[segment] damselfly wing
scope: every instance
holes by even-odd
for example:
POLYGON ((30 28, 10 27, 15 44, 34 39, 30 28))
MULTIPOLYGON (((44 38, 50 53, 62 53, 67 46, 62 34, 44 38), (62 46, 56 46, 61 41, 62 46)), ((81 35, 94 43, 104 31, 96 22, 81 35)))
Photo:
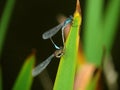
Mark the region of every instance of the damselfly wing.
POLYGON ((69 18, 68 18, 63 22, 49 30, 44 33, 43 32, 42 38, 44 39, 48 39, 52 37, 62 28, 63 31, 64 29, 65 28, 67 24, 71 23, 73 18, 71 15, 69 18))

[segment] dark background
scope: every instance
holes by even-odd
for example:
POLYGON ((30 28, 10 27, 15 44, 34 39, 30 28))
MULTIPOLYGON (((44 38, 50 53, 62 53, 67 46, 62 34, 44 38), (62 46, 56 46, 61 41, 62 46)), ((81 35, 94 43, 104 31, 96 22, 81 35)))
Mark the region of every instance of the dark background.
MULTIPOLYGON (((56 17, 59 14, 63 14, 67 16, 71 15, 74 13, 76 2, 76 0, 33 0, 16 0, 15 6, 12 14, 11 19, 9 24, 5 42, 4 45, 2 55, 0 62, 2 64, 3 82, 3 86, 4 90, 10 90, 12 87, 19 72, 21 68, 21 65, 23 65, 25 59, 31 54, 33 49, 37 50, 36 51, 36 60, 37 58, 36 64, 38 64, 44 60, 55 51, 53 50, 55 50, 50 40, 43 40, 42 37, 41 37, 44 32, 58 24, 56 17)), ((120 72, 120 66, 119 68, 120 62, 120 53, 119 55, 120 49, 120 35, 119 26, 117 27, 118 31, 116 36, 115 39, 113 47, 112 52, 113 59, 116 67, 116 70, 120 72)), ((48 72, 53 83, 55 78, 59 62, 59 60, 53 60, 55 61, 51 62, 47 68, 48 72)), ((32 87, 33 90, 43 90, 43 88, 40 81, 39 82, 38 77, 37 76, 34 80, 32 87)), ((55 41, 58 45, 62 45, 61 37, 60 34, 57 34, 54 39, 55 41)), ((1 17, 6 0, 0 0, 0 19, 1 17)), ((85 1, 83 1, 81 0, 81 4, 83 20, 84 20, 85 1)), ((120 21, 119 19, 119 23, 120 25, 120 21)))

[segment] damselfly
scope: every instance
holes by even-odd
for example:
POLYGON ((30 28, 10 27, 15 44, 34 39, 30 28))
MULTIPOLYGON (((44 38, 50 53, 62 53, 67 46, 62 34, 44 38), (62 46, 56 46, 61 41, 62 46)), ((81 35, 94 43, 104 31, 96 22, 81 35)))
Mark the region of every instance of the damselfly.
POLYGON ((63 45, 64 43, 64 35, 63 31, 64 29, 67 25, 68 24, 72 22, 73 17, 72 16, 68 16, 70 17, 65 20, 65 21, 58 25, 49 30, 44 33, 43 32, 42 38, 45 39, 50 39, 54 45, 56 49, 59 49, 59 47, 55 44, 51 38, 62 28, 62 35, 63 45))
POLYGON ((64 51, 63 48, 57 46, 52 39, 52 38, 62 27, 62 34, 63 44, 64 42, 64 35, 63 31, 67 24, 68 24, 72 22, 72 18, 73 18, 71 15, 70 17, 65 20, 65 21, 51 29, 44 33, 43 33, 42 37, 44 38, 42 39, 50 39, 52 42, 54 46, 57 50, 44 61, 34 68, 32 72, 32 76, 34 77, 41 73, 48 65, 51 61, 53 57, 59 58, 64 54, 63 51, 64 51))

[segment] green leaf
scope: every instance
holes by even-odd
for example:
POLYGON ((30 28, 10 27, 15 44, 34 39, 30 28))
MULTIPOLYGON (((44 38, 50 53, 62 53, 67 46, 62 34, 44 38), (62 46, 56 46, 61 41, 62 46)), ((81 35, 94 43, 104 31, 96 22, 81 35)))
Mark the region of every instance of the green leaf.
POLYGON ((2 74, 1 65, 0 68, 0 90, 2 90, 2 74))
MULTIPOLYGON (((84 27, 86 29, 82 30, 84 31, 84 48, 85 54, 87 61, 92 63, 96 65, 96 66, 100 66, 101 64, 102 56, 104 47, 107 51, 107 54, 109 54, 111 50, 112 46, 116 31, 116 28, 118 20, 120 4, 119 5, 120 1, 120 0, 110 0, 110 1, 107 8, 105 12, 105 14, 103 17, 102 14, 103 0, 88 0, 87 3, 87 9, 85 15, 85 21, 86 19, 84 27)), ((97 84, 97 78, 99 77, 95 76, 90 82, 89 87, 88 85, 87 90, 95 90, 95 88, 97 84)))
POLYGON ((70 32, 67 38, 64 49, 64 54, 60 61, 60 62, 56 78, 54 86, 54 90, 73 90, 74 80, 76 65, 78 52, 79 38, 79 29, 81 22, 81 17, 78 11, 76 11, 74 15, 73 23, 71 27, 70 32))
POLYGON ((84 45, 84 50, 85 56, 87 61, 93 63, 97 66, 100 66, 101 64, 102 54, 103 48, 102 49, 103 40, 102 42, 103 37, 102 39, 103 35, 102 37, 103 33, 101 32, 103 32, 101 28, 101 22, 102 14, 103 0, 87 0, 86 3, 87 3, 86 6, 85 15, 85 19, 84 19, 85 21, 84 28, 83 32, 84 30, 84 43, 83 47, 84 45))
POLYGON ((13 90, 30 90, 30 89, 32 82, 33 79, 32 74, 32 69, 35 61, 35 57, 33 53, 29 58, 27 58, 23 66, 22 67, 22 68, 19 75, 16 80, 14 85, 13 90))
POLYGON ((103 38, 104 42, 104 46, 105 45, 108 52, 110 52, 111 51, 115 36, 117 28, 115 27, 118 25, 118 21, 120 14, 120 10, 119 12, 120 6, 120 0, 111 0, 109 3, 109 4, 106 10, 104 24, 104 32, 105 30, 104 35, 104 40, 103 38))
POLYGON ((7 0, 4 11, 1 18, 0 23, 0 57, 1 55, 3 46, 6 34, 9 22, 10 22, 10 18, 14 7, 15 1, 16 0, 7 0))
POLYGON ((101 63, 103 52, 104 46, 110 54, 110 51, 112 47, 113 41, 115 36, 117 23, 118 21, 119 12, 120 4, 119 5, 120 1, 120 0, 112 0, 110 1, 108 6, 105 12, 105 13, 104 17, 103 14, 101 13, 103 13, 102 9, 103 5, 103 0, 88 0, 87 2, 85 14, 85 20, 84 31, 83 29, 84 33, 84 49, 86 58, 88 62, 92 62, 93 63, 97 66, 100 66, 101 64, 101 63))

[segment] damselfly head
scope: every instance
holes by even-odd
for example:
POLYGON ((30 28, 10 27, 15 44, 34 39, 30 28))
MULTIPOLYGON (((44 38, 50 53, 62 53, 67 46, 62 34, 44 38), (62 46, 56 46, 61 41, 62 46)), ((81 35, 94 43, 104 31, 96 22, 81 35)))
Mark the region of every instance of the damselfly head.
POLYGON ((63 56, 64 53, 63 48, 59 48, 61 49, 55 51, 54 54, 56 58, 61 58, 59 57, 63 56))
POLYGON ((64 22, 64 26, 61 28, 65 28, 67 24, 71 23, 73 19, 72 15, 70 15, 64 22))

